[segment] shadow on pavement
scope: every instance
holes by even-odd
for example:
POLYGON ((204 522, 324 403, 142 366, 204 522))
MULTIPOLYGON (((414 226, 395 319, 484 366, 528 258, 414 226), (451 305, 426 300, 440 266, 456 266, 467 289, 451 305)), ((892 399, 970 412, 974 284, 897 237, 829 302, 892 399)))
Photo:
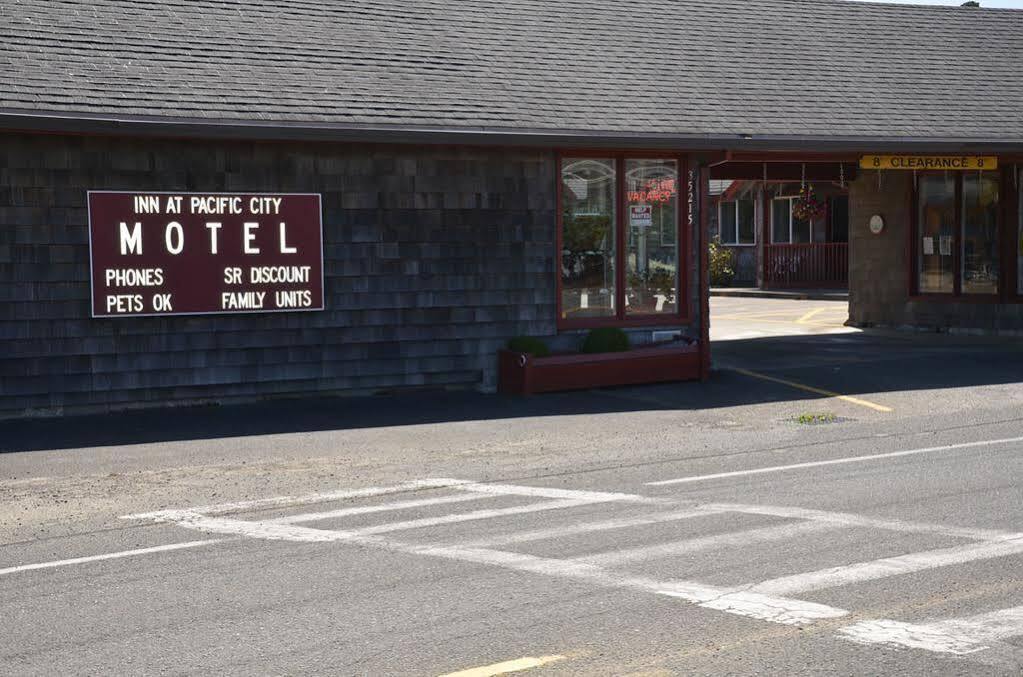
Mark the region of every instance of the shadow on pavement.
POLYGON ((867 331, 849 334, 789 336, 718 342, 714 344, 716 370, 710 382, 631 387, 520 398, 463 391, 436 391, 372 397, 277 400, 251 404, 143 410, 101 415, 0 421, 0 452, 64 449, 275 434, 458 422, 645 411, 693 411, 765 403, 812 399, 814 395, 779 384, 758 380, 729 371, 729 367, 748 369, 848 395, 1014 383, 1023 380, 1023 349, 1018 341, 867 331))

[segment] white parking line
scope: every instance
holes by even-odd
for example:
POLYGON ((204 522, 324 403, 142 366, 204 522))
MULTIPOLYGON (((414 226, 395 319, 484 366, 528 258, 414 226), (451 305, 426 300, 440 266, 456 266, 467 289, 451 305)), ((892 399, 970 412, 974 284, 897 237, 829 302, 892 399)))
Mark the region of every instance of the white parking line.
POLYGON ((460 495, 414 500, 394 502, 380 505, 348 508, 331 511, 299 514, 275 519, 271 521, 280 524, 292 524, 331 519, 336 519, 345 517, 439 505, 482 500, 486 496, 479 494, 460 494, 460 495))
POLYGON ((882 644, 921 649, 934 652, 964 655, 991 648, 991 644, 1012 637, 1023 636, 1023 606, 1020 606, 962 619, 957 619, 921 624, 912 624, 889 620, 879 620, 865 621, 843 628, 839 632, 842 637, 862 644, 882 644))
POLYGON ((616 502, 630 502, 650 504, 661 504, 669 502, 662 498, 644 496, 633 494, 609 492, 598 492, 517 485, 489 484, 483 484, 470 482, 456 485, 457 490, 500 496, 520 496, 539 497, 555 499, 584 500, 593 503, 616 502))
POLYGON ((730 532, 697 538, 615 551, 580 557, 573 560, 598 566, 613 567, 627 563, 708 550, 734 547, 739 548, 755 543, 774 542, 808 535, 816 532, 837 530, 847 526, 817 521, 778 525, 735 532, 730 532))
MULTIPOLYGON (((428 489, 449 488, 468 483, 467 481, 451 479, 426 479, 407 482, 387 487, 373 487, 361 489, 319 493, 297 496, 283 496, 198 507, 187 509, 192 512, 208 515, 217 515, 296 506, 355 499, 376 497, 428 489)), ((181 510, 166 510, 122 516, 122 519, 153 519, 159 521, 164 515, 181 513, 181 510)))
POLYGON ((212 539, 208 540, 194 541, 104 554, 38 563, 9 567, 0 569, 0 575, 4 575, 36 570, 47 569, 107 560, 118 559, 143 555, 187 549, 205 546, 223 542, 224 539, 212 539))
POLYGON ((479 510, 467 513, 458 513, 436 517, 389 523, 358 529, 352 532, 358 535, 371 535, 396 531, 452 524, 515 515, 522 515, 531 513, 593 505, 593 501, 585 500, 554 500, 507 508, 479 510))
POLYGON ((821 604, 748 592, 732 588, 725 588, 687 581, 664 581, 618 573, 577 561, 545 558, 519 553, 491 550, 450 547, 410 546, 410 550, 418 554, 491 565, 513 570, 584 581, 602 586, 635 589, 682 599, 698 606, 771 622, 789 625, 809 624, 819 620, 842 617, 849 614, 846 610, 821 604))
POLYGON ((592 522, 584 522, 561 527, 522 531, 517 531, 459 544, 463 547, 475 548, 498 547, 589 533, 636 527, 683 520, 717 514, 728 511, 700 508, 670 511, 632 518, 626 518, 592 522))
POLYGON ((956 444, 886 453, 784 465, 762 468, 687 477, 651 482, 647 482, 645 486, 666 486, 720 479, 740 477, 835 465, 873 461, 907 456, 977 448, 981 447, 1023 442, 1023 437, 1017 437, 995 440, 956 444))
POLYGON ((976 561, 1014 555, 1023 553, 1023 539, 1011 541, 992 542, 939 549, 818 570, 774 579, 757 584, 750 589, 757 592, 782 595, 830 588, 976 561))
POLYGON ((784 506, 765 506, 750 504, 740 504, 721 503, 700 506, 707 509, 773 516, 786 518, 819 521, 896 532, 939 534, 959 538, 987 541, 1005 541, 1023 538, 1023 533, 997 530, 877 518, 849 513, 835 512, 784 506))

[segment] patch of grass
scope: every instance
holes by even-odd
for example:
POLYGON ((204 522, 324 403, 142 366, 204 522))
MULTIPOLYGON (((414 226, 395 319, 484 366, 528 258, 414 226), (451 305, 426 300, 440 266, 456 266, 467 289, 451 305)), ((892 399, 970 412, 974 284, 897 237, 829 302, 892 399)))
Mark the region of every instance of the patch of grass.
POLYGON ((819 425, 833 423, 837 422, 839 420, 836 414, 830 413, 805 413, 800 415, 796 418, 796 422, 801 425, 819 425))

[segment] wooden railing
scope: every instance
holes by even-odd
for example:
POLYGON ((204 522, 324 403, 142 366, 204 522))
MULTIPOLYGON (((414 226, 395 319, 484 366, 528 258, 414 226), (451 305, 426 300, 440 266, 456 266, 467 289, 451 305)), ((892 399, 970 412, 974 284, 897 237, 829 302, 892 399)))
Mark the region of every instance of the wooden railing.
POLYGON ((841 288, 848 286, 848 243, 814 243, 812 244, 789 244, 767 245, 764 249, 764 284, 765 288, 802 287, 810 288, 819 287, 841 288))

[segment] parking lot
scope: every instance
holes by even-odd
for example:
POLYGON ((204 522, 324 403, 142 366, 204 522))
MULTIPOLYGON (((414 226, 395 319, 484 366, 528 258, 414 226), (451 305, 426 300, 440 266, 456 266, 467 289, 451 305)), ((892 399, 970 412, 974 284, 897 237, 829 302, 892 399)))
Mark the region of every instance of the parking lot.
POLYGON ((666 384, 516 398, 456 392, 256 404, 0 424, 4 469, 0 486, 0 662, 17 674, 87 671, 164 672, 492 675, 513 669, 553 675, 792 674, 895 672, 902 674, 1015 675, 1023 664, 1023 589, 1020 582, 1023 437, 1023 353, 1014 340, 849 329, 841 325, 841 308, 825 301, 715 300, 715 371, 707 383, 666 384))

